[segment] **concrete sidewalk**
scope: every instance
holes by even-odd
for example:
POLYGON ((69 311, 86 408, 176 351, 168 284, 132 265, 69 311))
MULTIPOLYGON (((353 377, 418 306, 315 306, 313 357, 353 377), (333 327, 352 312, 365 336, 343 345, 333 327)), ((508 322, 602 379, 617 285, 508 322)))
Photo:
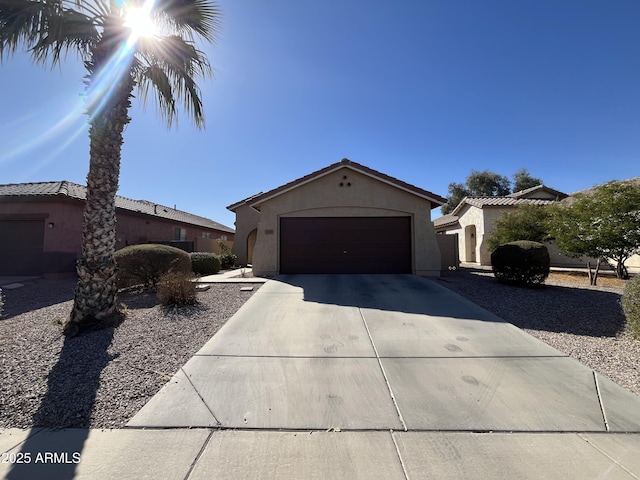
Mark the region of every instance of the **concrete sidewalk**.
POLYGON ((225 283, 264 283, 268 281, 268 279, 263 277, 252 277, 252 267, 248 267, 246 268, 238 268, 216 274, 204 276, 197 279, 198 284, 225 283))
POLYGON ((311 276, 281 276, 263 285, 235 315, 121 431, 7 431, 0 433, 0 451, 14 454, 68 452, 70 463, 16 465, 0 464, 0 473, 10 478, 45 478, 59 473, 61 478, 315 478, 382 478, 386 479, 455 478, 640 478, 640 398, 538 340, 431 281, 408 275, 353 275, 311 276), (81 463, 72 463, 77 451, 81 463))

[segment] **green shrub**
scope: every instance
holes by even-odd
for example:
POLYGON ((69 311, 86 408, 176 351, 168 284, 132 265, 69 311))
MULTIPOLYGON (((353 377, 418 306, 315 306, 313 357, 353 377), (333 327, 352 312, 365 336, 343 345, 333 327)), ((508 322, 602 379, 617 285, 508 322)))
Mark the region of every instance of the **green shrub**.
POLYGON ((190 254, 191 262, 191 268, 194 273, 200 275, 209 275, 218 273, 221 268, 221 261, 215 254, 206 252, 195 252, 190 254))
POLYGON ((637 276, 627 282, 622 298, 622 306, 627 322, 627 329, 636 339, 640 339, 640 276, 637 276))
POLYGON ((155 289, 159 279, 163 275, 170 272, 176 272, 191 273, 191 261, 188 253, 180 249, 171 246, 154 244, 140 244, 126 247, 116 252, 114 256, 118 265, 117 283, 119 288, 136 285, 140 285, 148 289, 155 289))
POLYGON ((221 268, 224 269, 228 269, 233 268, 236 264, 237 260, 237 256, 234 254, 230 252, 225 252, 227 253, 223 253, 220 257, 221 268))
POLYGON ((539 243, 530 241, 517 241, 501 245, 494 250, 491 255, 491 261, 495 277, 500 281, 506 283, 529 286, 542 285, 549 274, 550 266, 550 259, 547 248, 543 245, 539 243))
POLYGON ((159 280, 157 286, 157 293, 158 299, 162 305, 169 306, 179 306, 192 305, 196 303, 196 283, 192 280, 191 275, 184 272, 173 272, 163 275, 159 280))
POLYGON ((220 260, 222 269, 229 269, 235 266, 237 261, 237 256, 233 254, 231 249, 223 240, 218 240, 218 244, 221 250, 220 260))

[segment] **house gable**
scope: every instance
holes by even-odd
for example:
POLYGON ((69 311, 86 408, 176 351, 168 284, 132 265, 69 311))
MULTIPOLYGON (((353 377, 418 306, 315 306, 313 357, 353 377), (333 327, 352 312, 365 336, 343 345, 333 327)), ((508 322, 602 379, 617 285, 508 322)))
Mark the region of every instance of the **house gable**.
MULTIPOLYGON (((433 208, 443 205, 447 201, 443 197, 372 169, 347 159, 344 159, 339 162, 288 183, 262 194, 259 194, 246 200, 250 205, 259 210, 262 203, 266 201, 286 193, 327 176, 333 175, 337 172, 342 172, 343 176, 348 175, 347 170, 366 176, 393 187, 419 197, 430 202, 433 208)), ((348 187, 349 179, 345 179, 343 186, 348 187)), ((238 203, 226 207, 232 210, 238 203)))
MULTIPOLYGON (((383 239, 404 238, 402 258, 407 261, 408 271, 421 274, 434 274, 440 271, 439 249, 430 219, 432 209, 445 203, 445 199, 433 193, 345 159, 336 163, 262 194, 256 195, 226 207, 236 213, 236 226, 243 225, 243 236, 236 235, 235 252, 239 257, 250 251, 248 232, 255 232, 255 247, 253 251, 253 268, 259 275, 281 273, 281 258, 290 260, 290 249, 296 246, 287 240, 295 237, 297 244, 304 236, 312 243, 313 231, 320 236, 331 236, 340 245, 339 254, 345 253, 345 264, 354 259, 357 252, 372 251, 371 258, 385 254, 385 246, 394 244, 383 239), (253 230, 246 220, 250 211, 258 212, 253 230), (353 236, 341 232, 346 227, 355 228, 353 236), (359 246, 354 246, 353 238, 357 232, 359 246), (361 233, 370 229, 371 235, 361 233)), ((327 251, 334 247, 324 245, 297 256, 332 255, 327 251)), ((337 254, 333 254, 333 265, 341 266, 337 254)))
POLYGON ((567 197, 568 195, 564 193, 546 186, 542 185, 538 185, 509 195, 507 196, 513 198, 532 199, 547 200, 552 200, 556 201, 561 200, 567 197))
POLYGON ((462 261, 477 262, 484 265, 490 263, 490 253, 486 244, 486 237, 495 227, 495 222, 506 213, 511 212, 520 205, 525 204, 542 206, 552 204, 567 197, 567 195, 561 192, 542 185, 539 185, 528 189, 505 196, 485 197, 465 197, 450 214, 439 218, 434 221, 435 230, 440 233, 458 234, 458 249, 462 256, 462 261))

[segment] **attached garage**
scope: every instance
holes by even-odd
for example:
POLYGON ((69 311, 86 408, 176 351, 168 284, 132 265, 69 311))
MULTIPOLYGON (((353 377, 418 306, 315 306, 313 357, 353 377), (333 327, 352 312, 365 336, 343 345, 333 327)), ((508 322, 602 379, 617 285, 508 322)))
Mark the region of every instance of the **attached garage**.
POLYGON ((41 275, 43 267, 44 219, 30 219, 28 220, 0 220, 0 275, 41 275))
POLYGON ((440 252, 431 220, 431 210, 445 203, 446 199, 435 194, 347 159, 339 162, 266 192, 255 195, 227 207, 236 214, 236 231, 234 250, 241 264, 252 263, 254 273, 258 275, 313 273, 405 273, 421 275, 439 275, 441 267, 440 252))
POLYGON ((412 273, 411 217, 285 217, 280 219, 280 273, 412 273))

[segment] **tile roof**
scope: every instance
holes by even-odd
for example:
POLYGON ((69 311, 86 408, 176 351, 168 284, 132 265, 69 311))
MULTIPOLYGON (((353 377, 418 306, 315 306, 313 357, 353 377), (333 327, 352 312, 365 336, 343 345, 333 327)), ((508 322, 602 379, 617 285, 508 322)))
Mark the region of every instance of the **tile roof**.
POLYGON ((534 196, 530 196, 538 192, 545 192, 554 195, 560 199, 565 199, 568 195, 564 193, 541 184, 536 186, 510 194, 508 197, 517 198, 524 197, 531 198, 535 198, 534 196))
POLYGON ((450 214, 444 215, 438 218, 433 221, 434 227, 440 229, 454 225, 458 222, 459 214, 466 204, 479 208, 492 207, 515 207, 522 204, 541 205, 547 205, 556 203, 556 200, 523 198, 514 198, 511 196, 500 196, 496 197, 465 197, 450 214))
MULTIPOLYGON (((233 229, 207 218, 199 216, 144 200, 135 200, 116 195, 116 207, 120 209, 184 223, 231 233, 235 233, 233 229)), ((51 197, 63 197, 81 200, 86 199, 86 187, 72 182, 64 181, 55 181, 51 182, 44 182, 0 185, 0 199, 4 197, 40 197, 44 198, 51 197)))
MULTIPOLYGON (((596 185, 596 186, 586 189, 571 193, 568 197, 574 197, 574 196, 579 194, 584 195, 590 195, 595 189, 596 188, 602 185, 596 185)), ((640 176, 638 177, 634 177, 629 179, 623 180, 622 181, 640 186, 640 176)))
POLYGON ((459 217, 455 215, 449 214, 448 214, 438 218, 433 221, 434 227, 439 228, 454 225, 458 222, 459 217))
POLYGON ((508 196, 500 196, 496 197, 465 197, 450 214, 457 215, 463 209, 466 204, 480 208, 491 207, 514 207, 521 204, 544 205, 554 204, 557 200, 541 199, 519 198, 515 198, 508 196))
POLYGON ((250 196, 246 198, 228 206, 226 208, 231 211, 234 211, 239 207, 250 202, 251 200, 260 196, 265 192, 260 192, 258 193, 250 196))
POLYGON ((345 158, 340 161, 319 170, 297 179, 264 193, 255 195, 243 201, 237 202, 227 207, 228 209, 232 210, 245 203, 249 203, 253 206, 257 206, 263 202, 313 180, 333 172, 341 168, 346 167, 359 172, 426 199, 431 202, 432 208, 436 208, 446 203, 446 199, 436 194, 405 182, 345 158))
POLYGON ((481 208, 488 207, 493 207, 514 206, 526 203, 536 205, 548 205, 556 202, 556 200, 544 199, 514 198, 510 197, 468 197, 465 199, 468 204, 481 208))

